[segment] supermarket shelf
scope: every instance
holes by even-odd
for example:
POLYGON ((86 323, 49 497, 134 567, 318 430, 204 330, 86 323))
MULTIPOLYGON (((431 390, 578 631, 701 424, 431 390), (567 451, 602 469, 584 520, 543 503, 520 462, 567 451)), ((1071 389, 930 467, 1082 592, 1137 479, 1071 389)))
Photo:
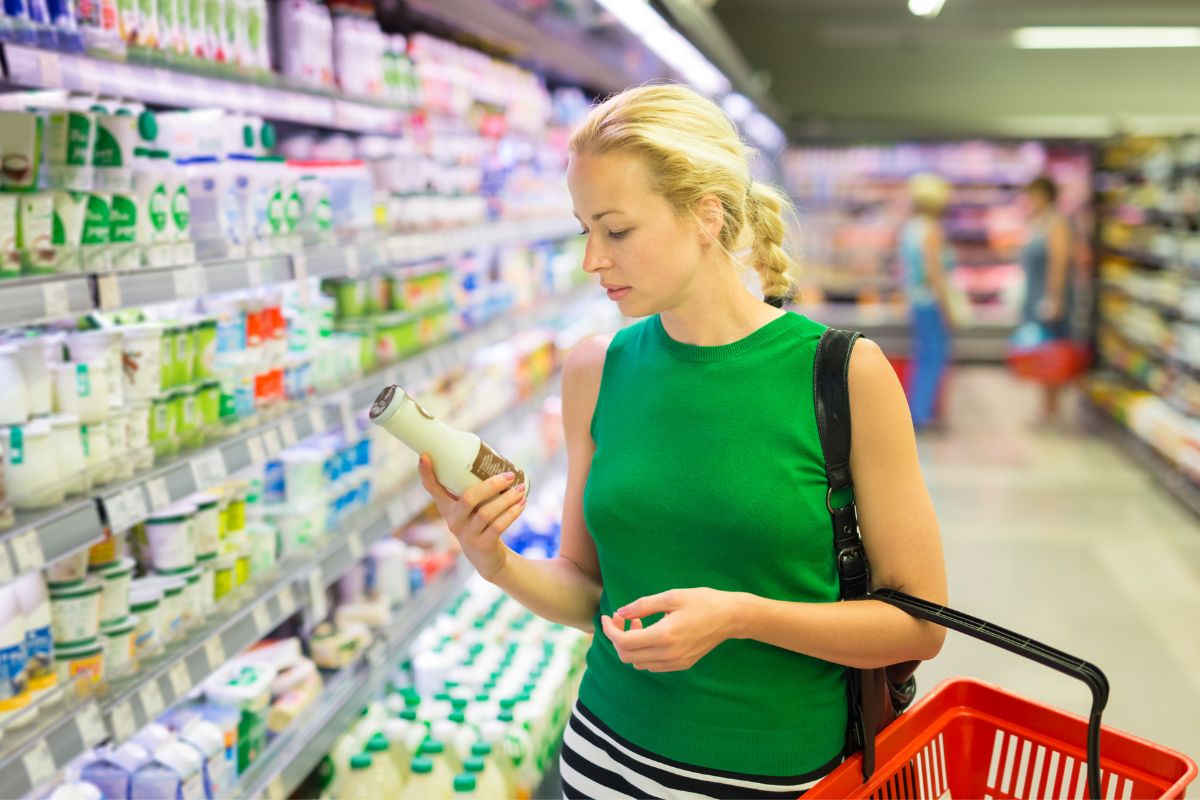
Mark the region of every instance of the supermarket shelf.
POLYGON ((0 281, 0 329, 58 319, 87 312, 93 308, 89 276, 80 274, 0 281))
POLYGON ((99 541, 103 535, 98 509, 92 498, 82 498, 46 512, 34 511, 17 513, 14 526, 0 534, 0 582, 8 582, 13 575, 38 569, 70 553, 99 541))
POLYGON ((1109 246, 1105 246, 1100 249, 1102 254, 1119 258, 1129 261, 1144 267, 1155 269, 1168 269, 1176 265, 1176 260, 1165 258, 1148 253, 1109 246))
POLYGON ((1189 477, 1150 444, 1124 425, 1107 410, 1088 400, 1084 407, 1087 421, 1133 457, 1155 480, 1156 484, 1160 486, 1196 515, 1200 517, 1200 485, 1189 477))
MULTIPOLYGON (((414 518, 428 506, 429 498, 417 480, 344 525, 337 538, 313 556, 282 562, 254 596, 242 597, 235 610, 220 613, 183 643, 136 673, 113 684, 103 698, 70 704, 34 724, 0 759, 0 797, 23 797, 92 746, 104 740, 123 741, 185 697, 232 656, 250 647, 302 607, 324 602, 324 590, 361 559, 367 548, 414 518)), ((484 439, 500 439, 526 411, 539 409, 547 396, 559 390, 559 382, 554 379, 516 406, 481 428, 484 439)), ((432 612, 409 613, 391 630, 394 638, 408 621, 415 627, 432 612)), ((382 662, 372 661, 374 670, 382 662)))
POLYGON ((412 642, 428 620, 441 610, 464 585, 473 570, 461 560, 431 585, 424 588, 399 614, 389 627, 386 637, 375 642, 363 657, 326 682, 320 701, 270 743, 239 781, 231 796, 235 798, 281 800, 288 797, 329 751, 338 737, 352 724, 372 695, 379 691, 388 677, 397 658, 412 642))
POLYGON ((175 68, 130 62, 117 62, 14 44, 4 43, 5 80, 12 85, 30 88, 64 88, 91 94, 102 94, 133 99, 156 105, 187 108, 219 106, 232 111, 252 114, 279 121, 360 133, 396 134, 401 132, 408 114, 406 109, 369 100, 304 88, 266 85, 246 79, 207 76, 175 68))

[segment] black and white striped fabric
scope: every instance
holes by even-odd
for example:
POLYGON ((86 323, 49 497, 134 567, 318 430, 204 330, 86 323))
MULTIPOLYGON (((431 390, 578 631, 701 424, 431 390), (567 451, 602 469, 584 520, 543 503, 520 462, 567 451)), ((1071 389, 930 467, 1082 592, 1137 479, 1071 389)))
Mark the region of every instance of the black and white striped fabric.
POLYGON ((560 767, 564 797, 568 799, 649 798, 668 800, 687 798, 722 798, 728 800, 767 798, 778 800, 797 798, 840 763, 842 756, 810 774, 791 777, 756 776, 697 767, 662 758, 632 744, 617 735, 581 704, 577 702, 564 735, 560 767))

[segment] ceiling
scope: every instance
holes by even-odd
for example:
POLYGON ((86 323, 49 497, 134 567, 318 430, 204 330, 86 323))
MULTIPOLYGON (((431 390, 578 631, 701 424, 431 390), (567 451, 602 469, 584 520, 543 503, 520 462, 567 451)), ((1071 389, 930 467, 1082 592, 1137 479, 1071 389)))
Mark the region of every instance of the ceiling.
POLYGON ((754 71, 760 72, 792 139, 881 139, 983 135, 1062 137, 1100 137, 1122 132, 1200 131, 1200 93, 1193 85, 1200 72, 1200 48, 1101 50, 1017 50, 1008 44, 1014 28, 1037 25, 1146 26, 1173 25, 1200 26, 1200 0, 947 0, 939 17, 929 21, 909 14, 906 0, 715 0, 690 0, 710 9, 754 71))

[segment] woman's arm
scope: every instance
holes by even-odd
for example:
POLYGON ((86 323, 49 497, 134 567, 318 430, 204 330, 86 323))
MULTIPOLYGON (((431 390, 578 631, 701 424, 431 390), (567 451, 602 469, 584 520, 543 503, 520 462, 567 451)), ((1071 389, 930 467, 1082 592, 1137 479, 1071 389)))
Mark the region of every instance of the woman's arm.
POLYGON ((1052 224, 1047 236, 1047 246, 1048 268, 1046 283, 1045 316, 1047 320, 1058 320, 1068 311, 1064 308, 1067 284, 1070 268, 1071 234, 1066 220, 1058 216, 1052 224))
MULTIPOLYGON (((636 601, 620 610, 614 619, 604 618, 601 625, 626 662, 651 671, 686 669, 727 638, 752 639, 851 667, 872 668, 908 660, 932 658, 939 652, 946 632, 939 626, 918 620, 877 600, 824 603, 807 603, 772 600, 753 595, 699 588, 676 590, 636 601), (667 617, 645 629, 636 620, 663 611, 667 617), (624 620, 635 620, 634 630, 624 631, 624 620)), ((946 603, 946 581, 937 519, 919 467, 911 420, 899 380, 877 344, 861 339, 852 353, 849 378, 852 425, 851 467, 861 530, 875 588, 893 588, 939 604, 946 603)))
POLYGON ((932 220, 928 225, 922 248, 925 276, 933 297, 943 312, 943 318, 948 321, 952 319, 948 306, 947 289, 948 276, 943 262, 945 246, 944 234, 940 223, 932 220))
POLYGON ((594 629, 593 617, 598 607, 601 590, 600 572, 594 543, 583 520, 583 495, 595 446, 590 433, 591 421, 598 395, 607 345, 607 339, 591 338, 580 343, 570 354, 564 367, 563 386, 563 421, 568 460, 568 475, 559 555, 552 559, 525 560, 508 549, 501 568, 488 579, 538 616, 591 633, 594 629))

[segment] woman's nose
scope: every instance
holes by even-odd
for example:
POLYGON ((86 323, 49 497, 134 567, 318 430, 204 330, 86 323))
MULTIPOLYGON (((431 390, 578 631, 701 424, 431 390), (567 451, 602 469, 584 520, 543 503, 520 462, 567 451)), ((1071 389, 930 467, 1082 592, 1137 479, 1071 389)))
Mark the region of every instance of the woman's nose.
POLYGON ((602 254, 590 238, 585 250, 583 261, 583 268, 585 272, 592 273, 611 266, 611 260, 602 254))

